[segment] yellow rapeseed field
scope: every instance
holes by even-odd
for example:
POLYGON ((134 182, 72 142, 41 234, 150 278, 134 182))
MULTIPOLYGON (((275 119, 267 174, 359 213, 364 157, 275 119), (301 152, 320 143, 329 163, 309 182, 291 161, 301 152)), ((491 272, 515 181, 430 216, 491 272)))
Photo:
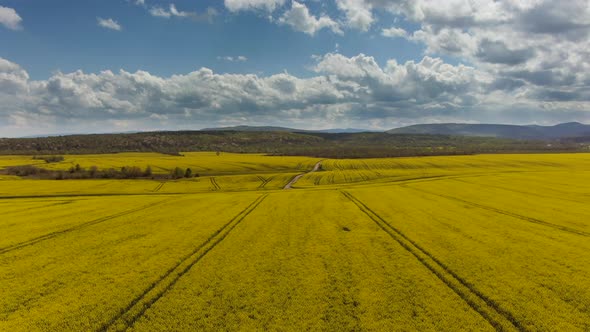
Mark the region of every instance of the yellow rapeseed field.
POLYGON ((32 156, 20 156, 16 155, 14 156, 10 155, 6 156, 1 156, 0 154, 0 169, 2 169, 10 166, 29 165, 40 165, 45 164, 45 161, 41 160, 35 159, 34 160, 32 156))
POLYGON ((120 154, 66 156, 63 162, 47 163, 24 156, 0 156, 0 167, 26 165, 65 170, 78 163, 83 167, 116 168, 125 166, 152 167, 155 173, 165 173, 177 167, 192 169, 201 176, 188 179, 135 179, 41 180, 2 175, 0 181, 0 331, 222 331, 226 330, 437 331, 590 331, 590 154, 530 154, 340 160, 237 154, 195 153, 173 156, 151 153, 124 153, 120 154), (291 189, 283 189, 291 181, 291 189))
MULTIPOLYGON (((168 173, 177 166, 184 169, 190 168, 196 173, 202 175, 224 175, 274 173, 303 171, 312 167, 319 158, 299 157, 268 156, 260 154, 250 154, 222 153, 218 154, 214 152, 187 152, 177 156, 155 153, 122 153, 106 155, 65 155, 62 162, 48 164, 45 168, 66 170, 77 164, 85 168, 95 166, 100 169, 119 168, 126 166, 136 166, 144 169, 148 165, 152 167, 154 173, 168 173)), ((0 166, 2 166, 2 160, 0 160, 0 166)))

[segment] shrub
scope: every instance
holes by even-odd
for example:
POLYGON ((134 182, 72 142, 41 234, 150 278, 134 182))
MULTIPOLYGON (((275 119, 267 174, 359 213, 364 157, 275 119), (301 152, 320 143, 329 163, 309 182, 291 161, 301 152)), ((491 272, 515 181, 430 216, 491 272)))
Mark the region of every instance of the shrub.
POLYGON ((86 170, 77 164, 71 167, 67 171, 61 170, 49 170, 30 165, 7 167, 4 173, 23 177, 31 176, 35 176, 48 179, 56 179, 60 180, 67 179, 98 179, 96 178, 111 179, 162 178, 175 179, 199 177, 199 174, 194 174, 191 168, 184 169, 176 166, 169 175, 153 175, 151 167, 147 166, 144 170, 136 166, 125 166, 118 170, 112 168, 101 170, 96 166, 92 166, 86 170))
POLYGON ((59 156, 55 155, 57 156, 34 156, 33 159, 38 160, 43 160, 47 163, 51 163, 60 162, 64 160, 64 158, 63 156, 59 156))
POLYGON ((192 170, 189 168, 187 168, 184 175, 185 178, 191 178, 192 176, 192 170))
POLYGON ((174 179, 178 179, 184 177, 185 172, 179 167, 177 167, 172 171, 171 176, 174 179))
POLYGON ((89 170, 89 174, 92 178, 96 177, 98 173, 98 169, 97 166, 91 166, 89 170))
POLYGON ((6 170, 7 173, 11 175, 22 176, 32 176, 42 174, 47 172, 46 170, 33 166, 29 165, 25 165, 23 166, 18 166, 8 167, 6 170))
POLYGON ((144 172, 144 176, 147 177, 153 176, 152 175, 152 170, 151 166, 148 165, 145 170, 144 172))
POLYGON ((121 169, 121 173, 123 177, 128 178, 138 178, 143 176, 143 173, 139 167, 133 166, 128 166, 126 167, 122 167, 121 169))

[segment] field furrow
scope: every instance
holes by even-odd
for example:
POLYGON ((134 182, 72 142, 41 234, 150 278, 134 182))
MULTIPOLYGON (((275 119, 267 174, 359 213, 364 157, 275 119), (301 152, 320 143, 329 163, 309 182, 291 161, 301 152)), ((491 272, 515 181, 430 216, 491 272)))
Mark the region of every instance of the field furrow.
POLYGON ((71 232, 79 230, 86 227, 107 221, 120 217, 135 213, 144 210, 155 207, 171 199, 165 199, 157 202, 142 206, 137 208, 131 209, 121 212, 96 219, 81 223, 69 228, 53 232, 12 245, 6 247, 0 248, 0 254, 1 254, 15 250, 28 246, 33 245, 39 242, 43 241, 71 232))
POLYGON ((206 241, 195 248, 192 252, 181 259, 175 266, 170 269, 138 296, 131 301, 120 313, 99 329, 99 331, 123 331, 132 326, 138 318, 142 316, 149 308, 174 286, 179 279, 185 274, 211 250, 217 245, 246 217, 260 205, 267 195, 258 198, 237 215, 210 236, 206 241))
MULTIPOLYGON (((554 330, 583 331, 590 328, 590 292, 584 285, 590 283, 590 261, 586 258, 590 245, 586 236, 563 231, 537 223, 518 221, 511 216, 480 208, 458 201, 436 196, 400 186, 347 190, 370 207, 377 214, 426 251, 432 254, 450 270, 457 274, 469 285, 473 285, 481 293, 512 315, 525 330, 554 330)), ((529 200, 530 209, 536 209, 536 205, 529 200)), ((432 182, 428 185, 439 188, 440 184, 432 182)))
POLYGON ((0 254, 0 323, 0 330, 15 331, 85 331, 98 330, 129 305, 131 300, 140 296, 153 284, 163 285, 157 282, 199 245, 204 243, 224 225, 257 198, 258 194, 237 194, 229 195, 209 193, 176 197, 159 205, 157 209, 146 209, 114 218, 106 222, 98 223, 15 250, 0 254))
POLYGON ((28 156, 0 156, 0 167, 29 164, 54 170, 67 170, 74 165, 73 177, 90 174, 74 171, 77 165, 115 170, 98 174, 117 174, 119 167, 151 167, 152 176, 135 179, 45 179, 0 175, 0 331, 291 331, 590 331, 590 204, 590 154, 473 155, 441 157, 351 159, 327 159, 205 152, 170 155, 151 153, 126 153, 102 155, 66 155, 63 162, 47 162, 28 156), (179 178, 169 175, 178 169, 192 169, 192 176, 179 178))
POLYGON ((521 331, 525 330, 514 316, 508 311, 502 308, 495 302, 480 291, 473 285, 467 282, 455 272, 450 269, 442 262, 433 255, 424 249, 368 207, 368 206, 348 192, 344 191, 342 193, 349 199, 364 213, 380 227, 435 275, 484 318, 499 331, 511 331, 516 330, 521 331))
POLYGON ((524 221, 534 223, 548 227, 558 230, 587 237, 590 236, 590 233, 583 231, 560 225, 541 220, 535 218, 529 217, 508 211, 485 205, 473 202, 463 199, 452 196, 436 193, 422 189, 419 189, 415 187, 403 186, 404 188, 408 188, 422 192, 428 194, 470 205, 471 206, 491 211, 518 219, 524 221))
POLYGON ((221 188, 218 184, 215 178, 216 177, 211 177, 210 180, 212 186, 214 191, 217 191, 221 189, 221 188))
POLYGON ((165 185, 165 182, 162 182, 158 184, 153 190, 153 192, 157 192, 161 190, 160 189, 165 185))
POLYGON ((307 192, 292 190, 269 195, 262 208, 254 210, 244 222, 199 263, 199 268, 190 270, 134 324, 132 331, 172 330, 179 331, 210 330, 331 330, 335 331, 374 330, 452 330, 461 326, 467 330, 494 331, 493 327, 456 294, 376 225, 351 202, 337 191, 307 192))

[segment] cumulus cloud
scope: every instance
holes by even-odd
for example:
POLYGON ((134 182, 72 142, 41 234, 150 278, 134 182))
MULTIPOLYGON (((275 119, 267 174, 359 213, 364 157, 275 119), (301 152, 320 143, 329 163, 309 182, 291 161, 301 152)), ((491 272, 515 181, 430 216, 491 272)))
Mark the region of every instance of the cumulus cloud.
POLYGON ((98 25, 107 29, 115 30, 117 31, 121 31, 122 29, 122 27, 119 23, 114 20, 110 18, 106 19, 101 18, 97 18, 98 25))
POLYGON ((347 21, 349 27, 361 30, 362 31, 367 31, 375 20, 372 13, 372 4, 363 0, 336 0, 336 3, 339 9, 345 13, 347 21))
POLYGON ((333 21, 330 17, 323 15, 318 18, 310 14, 309 9, 304 4, 293 1, 291 9, 287 10, 278 20, 279 23, 291 26, 294 30, 303 32, 310 35, 315 35, 317 31, 327 28, 338 34, 342 34, 343 33, 337 22, 333 21))
MULTIPOLYGON (((424 47, 422 59, 400 63, 393 59, 381 64, 369 55, 345 56, 337 52, 314 57, 311 75, 302 78, 285 73, 268 76, 220 74, 206 68, 185 74, 163 78, 144 71, 134 72, 120 71, 56 73, 46 80, 31 80, 27 72, 16 63, 0 58, 0 128, 46 125, 52 123, 96 123, 105 125, 147 126, 165 122, 168 127, 192 125, 196 127, 241 122, 311 126, 315 123, 328 123, 334 126, 354 126, 359 121, 383 128, 409 123, 447 121, 518 122, 552 123, 563 121, 590 121, 590 5, 587 0, 552 1, 490 0, 334 0, 336 14, 312 14, 307 6, 312 2, 277 0, 223 0, 229 12, 252 11, 276 17, 271 20, 312 36, 324 28, 339 34, 349 30, 370 31, 378 26, 383 37, 404 38, 424 47), (448 64, 440 58, 453 58, 458 65, 448 64)), ((161 17, 197 19, 216 15, 215 10, 201 14, 179 10, 176 6, 152 7, 143 1, 129 0, 161 17)), ((14 10, 0 6, 0 24, 12 29, 19 29, 22 20, 14 10)), ((248 60, 244 56, 226 55, 218 57, 219 61, 242 62, 248 60)))
POLYGON ((498 64, 515 65, 520 64, 525 62, 534 56, 534 49, 524 49, 512 50, 508 48, 504 42, 500 41, 492 41, 488 39, 483 39, 480 43, 478 52, 476 54, 477 57, 486 62, 498 64))
POLYGON ((333 127, 367 123, 383 129, 402 124, 429 121, 455 121, 468 118, 472 121, 503 122, 525 121, 535 115, 535 122, 566 120, 584 121, 590 119, 587 107, 590 96, 587 89, 579 87, 566 90, 552 87, 553 80, 572 80, 567 76, 549 75, 537 77, 527 72, 513 72, 494 75, 470 66, 448 64, 439 58, 426 56, 421 60, 402 63, 393 60, 381 65, 372 57, 362 54, 350 57, 337 53, 330 53, 316 58, 311 77, 302 78, 285 73, 266 76, 247 74, 220 74, 204 67, 188 74, 160 77, 145 71, 129 72, 123 70, 119 71, 56 73, 46 80, 31 80, 26 72, 18 64, 0 58, 0 127, 22 128, 59 123, 62 127, 64 123, 80 128, 92 123, 106 131, 115 123, 124 124, 130 128, 187 128, 239 122, 281 124, 300 123, 312 128, 316 123, 329 124, 333 127), (530 82, 546 81, 547 85, 540 87, 530 82))
POLYGON ((29 77, 27 72, 18 65, 5 59, 0 58, 0 94, 7 94, 7 95, 19 93, 26 92, 28 87, 28 81, 29 77))
POLYGON ((5 26, 6 28, 14 30, 17 30, 21 29, 21 25, 22 19, 16 11, 12 8, 1 6, 0 7, 0 24, 5 26))
POLYGON ((382 29, 381 35, 385 37, 396 38, 408 38, 408 34, 407 31, 401 28, 396 27, 392 27, 390 28, 382 29))
POLYGON ((254 10, 261 11, 272 12, 285 4, 286 0, 224 0, 225 7, 231 12, 248 11, 254 10))
POLYGON ((357 0, 374 15, 378 11, 385 11, 397 18, 417 24, 419 28, 404 35, 400 30, 382 30, 382 36, 403 37, 425 47, 425 53, 430 56, 451 56, 460 61, 467 62, 494 79, 489 88, 510 92, 519 98, 526 97, 530 102, 553 101, 558 105, 563 105, 566 100, 576 103, 577 107, 587 108, 584 91, 590 90, 590 52, 587 47, 590 40, 590 3, 586 0, 573 0, 562 2, 547 0, 522 1, 518 0, 451 0, 447 1, 429 0, 357 0))
POLYGON ((349 58, 342 55, 330 53, 322 57, 315 67, 316 72, 330 75, 333 81, 342 84, 341 88, 346 86, 352 87, 357 97, 362 97, 368 102, 393 103, 387 106, 392 106, 399 102, 411 102, 415 108, 432 103, 455 103, 462 104, 475 98, 477 93, 481 93, 488 78, 482 73, 477 72, 474 68, 462 65, 454 66, 444 63, 441 59, 428 57, 424 57, 420 62, 409 61, 404 64, 399 64, 394 60, 390 60, 383 68, 378 65, 374 58, 362 54, 349 58))

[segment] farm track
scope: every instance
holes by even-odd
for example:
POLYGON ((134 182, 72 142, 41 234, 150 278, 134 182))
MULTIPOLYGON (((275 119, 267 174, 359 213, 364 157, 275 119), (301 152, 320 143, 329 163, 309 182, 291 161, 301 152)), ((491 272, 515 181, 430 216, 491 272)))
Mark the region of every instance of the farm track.
POLYGON ((536 171, 502 171, 498 172, 478 173, 473 174, 459 175, 450 174, 446 175, 425 175, 417 177, 399 179, 397 176, 385 176, 380 178, 385 179, 389 179, 391 180, 374 182, 361 180, 345 183, 341 183, 338 185, 355 185, 364 186, 368 185, 375 186, 404 185, 407 183, 412 183, 429 182, 445 180, 450 180, 468 178, 472 178, 487 177, 491 175, 517 174, 524 173, 539 173, 536 171))
POLYGON ((139 207, 96 219, 76 225, 72 227, 58 231, 53 232, 16 244, 1 248, 0 249, 0 254, 2 254, 29 246, 33 245, 40 242, 51 239, 60 235, 66 234, 70 232, 78 230, 107 221, 120 217, 151 208, 164 203, 171 199, 165 199, 160 201, 139 207))
POLYGON ((40 205, 34 206, 12 211, 10 211, 11 215, 13 213, 20 213, 39 209, 52 207, 54 206, 65 205, 70 204, 74 202, 73 200, 66 200, 60 201, 62 200, 58 201, 52 201, 55 203, 40 205))
POLYGON ((583 236, 589 237, 590 233, 565 226, 555 224, 538 219, 521 215, 519 214, 489 206, 469 201, 459 198, 452 196, 436 193, 425 190, 407 186, 403 185, 402 187, 410 189, 431 195, 462 203, 474 207, 494 212, 500 214, 512 217, 519 220, 528 222, 548 227, 573 234, 583 236))
MULTIPOLYGON (((413 178, 408 178, 382 182, 374 182, 356 181, 349 183, 339 183, 343 186, 346 185, 350 187, 355 186, 365 186, 369 185, 373 186, 404 185, 414 183, 437 181, 449 179, 483 177, 496 174, 519 173, 534 173, 532 172, 518 172, 511 171, 507 172, 499 172, 483 174, 457 175, 446 175, 424 176, 413 178)), ((129 193, 120 192, 122 193, 74 193, 52 194, 28 195, 0 196, 0 201, 19 199, 34 199, 67 198, 100 197, 133 196, 142 196, 161 195, 158 193, 147 193, 143 192, 129 193)), ((165 192, 166 196, 176 195, 199 194, 209 192, 205 190, 189 192, 165 192)), ((242 192, 245 190, 224 190, 224 192, 242 192)), ((314 184, 320 184, 321 179, 319 178, 314 180, 314 184)))
MULTIPOLYGON (((137 193, 105 193, 83 194, 80 193, 64 194, 33 195, 11 196, 0 196, 0 200, 32 199, 55 198, 71 198, 94 197, 106 197, 129 196, 161 196, 180 195, 193 194, 190 192, 183 192, 173 193, 157 194, 143 193, 139 192, 137 193)), ((194 192, 192 193, 203 193, 204 191, 194 192)))
POLYGON ((257 176, 257 177, 261 182, 261 183, 258 187, 258 189, 264 189, 267 184, 274 178, 272 177, 268 178, 268 179, 261 176, 257 176))
POLYGON ((216 177, 210 177, 210 181, 214 189, 212 190, 217 191, 221 190, 221 188, 218 184, 215 178, 216 177))
POLYGON ((124 331, 133 326, 136 321, 145 314, 148 309, 168 292, 178 281, 183 276, 207 254, 229 235, 232 230, 238 225, 264 201, 268 194, 259 197, 229 221, 216 231, 204 242, 187 255, 182 258, 179 262, 168 270, 139 295, 135 298, 113 318, 101 327, 98 331, 124 331))
POLYGON ((318 171, 321 166, 321 162, 323 161, 319 161, 314 165, 313 169, 308 172, 299 174, 294 177, 291 181, 287 183, 283 189, 292 189, 292 187, 299 179, 305 175, 318 171))
POLYGON ((502 308, 494 301, 478 290, 470 283, 457 274, 433 255, 424 249, 398 229, 393 226, 362 202, 351 194, 345 191, 341 191, 346 197, 393 239, 412 255, 463 300, 475 311, 479 313, 486 321, 498 331, 527 331, 514 316, 508 311, 502 308))
POLYGON ((156 192, 160 191, 160 190, 165 184, 165 182, 162 182, 160 183, 151 191, 156 192))

